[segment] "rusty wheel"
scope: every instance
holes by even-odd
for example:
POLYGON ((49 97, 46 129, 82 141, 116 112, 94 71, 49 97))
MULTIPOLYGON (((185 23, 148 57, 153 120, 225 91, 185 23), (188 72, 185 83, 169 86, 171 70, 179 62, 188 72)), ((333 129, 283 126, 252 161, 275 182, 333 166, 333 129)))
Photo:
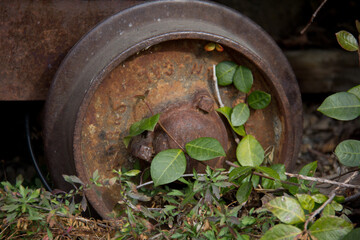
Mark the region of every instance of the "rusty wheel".
MULTIPOLYGON (((216 136, 230 152, 234 144, 230 134, 225 131, 226 126, 214 112, 212 75, 211 66, 225 60, 229 60, 245 65, 251 69, 254 75, 254 83, 253 90, 263 90, 272 94, 272 102, 266 110, 253 111, 251 117, 246 126, 247 132, 255 135, 264 148, 275 147, 274 159, 290 168, 295 161, 298 152, 301 135, 302 110, 300 94, 296 80, 288 63, 281 51, 267 34, 247 18, 232 10, 216 4, 206 2, 185 0, 151 2, 133 7, 117 14, 101 23, 75 45, 61 65, 52 84, 46 107, 45 140, 46 153, 52 177, 59 187, 66 187, 61 174, 77 174, 84 182, 88 182, 93 172, 98 169, 101 176, 108 178, 112 174, 110 170, 125 166, 131 167, 135 159, 125 148, 122 141, 132 123, 150 115, 144 103, 133 97, 148 92, 147 99, 155 112, 163 112, 162 121, 183 142, 189 141, 188 132, 195 132, 197 136, 204 136, 202 131, 212 129, 211 136, 216 136), (209 41, 219 43, 225 48, 224 52, 205 52, 204 45, 209 41), (175 133, 178 128, 182 129, 179 133, 175 133)), ((88 199, 101 216, 106 218, 116 202, 118 197, 116 189, 98 189, 101 194, 96 194, 94 190, 86 192, 88 199)), ((231 87, 221 87, 220 91, 226 105, 231 106, 242 100, 244 96, 231 87)), ((146 159, 146 151, 136 157, 146 159)), ((157 137, 167 138, 160 132, 156 132, 157 137)), ((137 149, 148 144, 140 142, 137 149)), ((164 147, 155 144, 158 151, 164 147)), ((213 166, 218 166, 219 162, 214 162, 213 166)), ((173 147, 167 139, 169 147, 173 147)))

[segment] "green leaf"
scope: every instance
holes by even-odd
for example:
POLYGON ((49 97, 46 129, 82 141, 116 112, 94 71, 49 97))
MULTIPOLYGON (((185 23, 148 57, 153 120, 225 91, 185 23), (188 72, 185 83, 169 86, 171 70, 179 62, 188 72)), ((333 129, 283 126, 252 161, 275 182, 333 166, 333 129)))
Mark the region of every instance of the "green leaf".
POLYGON ((322 103, 318 109, 320 112, 329 117, 339 120, 352 120, 356 118, 360 115, 360 99, 358 98, 353 94, 346 92, 338 92, 326 98, 323 103, 322 103))
POLYGON ((71 175, 71 176, 63 174, 64 175, 62 175, 65 181, 70 183, 72 184, 77 183, 83 185, 85 184, 76 176, 71 175))
POLYGON ((317 220, 310 228, 309 231, 311 235, 312 236, 318 239, 334 240, 338 240, 343 238, 345 236, 352 230, 353 226, 352 224, 343 219, 339 217, 331 216, 325 216, 327 217, 322 217, 317 220))
POLYGON ((327 201, 328 197, 326 195, 318 193, 319 194, 316 194, 310 197, 312 197, 316 203, 321 204, 322 204, 327 201))
POLYGON ((223 156, 227 156, 223 148, 218 140, 214 138, 206 137, 202 137, 189 142, 185 145, 186 150, 189 156, 194 159, 201 161, 213 159, 217 157, 223 156))
POLYGON ((243 125, 241 126, 236 127, 232 125, 231 121, 230 117, 231 119, 232 108, 225 106, 224 107, 216 109, 216 111, 224 115, 227 119, 229 123, 232 128, 237 134, 241 136, 245 136, 246 134, 245 129, 243 125))
POLYGON ((47 238, 48 236, 49 240, 52 240, 53 239, 53 235, 50 229, 48 228, 46 228, 47 232, 47 238))
POLYGON ((312 211, 315 206, 315 202, 313 198, 310 195, 306 194, 296 194, 296 196, 299 202, 303 209, 308 210, 310 212, 312 211))
POLYGON ((233 77, 238 66, 236 63, 228 61, 224 61, 216 65, 216 75, 218 83, 218 85, 222 86, 226 86, 231 84, 233 81, 233 77))
POLYGON ((339 160, 343 165, 351 167, 360 166, 360 141, 356 140, 345 140, 338 145, 335 150, 335 154, 339 160))
POLYGON ((159 120, 160 116, 160 114, 155 114, 155 115, 148 118, 145 118, 131 125, 129 133, 129 135, 124 138, 123 141, 126 147, 129 145, 131 137, 137 136, 145 131, 153 131, 156 125, 159 120))
POLYGON ((185 154, 179 149, 169 149, 161 152, 156 155, 152 161, 150 169, 151 175, 155 186, 166 184, 172 182, 176 180, 183 175, 186 169, 186 161, 185 154))
POLYGON ((124 173, 124 175, 130 177, 136 176, 142 171, 135 169, 128 171, 124 173))
POLYGON ((358 49, 358 43, 355 37, 350 33, 346 31, 343 30, 336 33, 336 37, 339 44, 342 48, 348 51, 357 51, 358 49))
POLYGON ((359 98, 360 100, 360 85, 358 85, 354 87, 347 91, 349 93, 353 94, 359 98))
POLYGON ((271 100, 271 95, 265 92, 261 91, 254 91, 249 95, 247 100, 250 107, 254 109, 262 109, 266 107, 270 104, 271 100))
POLYGON ((247 121, 250 116, 250 111, 246 103, 238 103, 233 109, 231 115, 231 121, 232 125, 237 127, 242 125, 247 121))
POLYGON ((343 238, 342 240, 359 240, 360 238, 360 228, 355 228, 357 229, 354 229, 343 238))
POLYGON ((13 204, 9 205, 5 205, 0 208, 2 211, 12 212, 18 208, 19 208, 19 205, 13 204))
POLYGON ((301 234, 302 232, 300 229, 294 226, 283 224, 277 224, 266 232, 260 239, 261 240, 290 240, 297 239, 297 236, 301 234))
POLYGON ((327 204, 329 205, 326 205, 322 212, 321 216, 323 217, 328 216, 335 216, 335 210, 331 204, 327 204))
POLYGON ((277 180, 280 180, 280 177, 278 173, 274 170, 268 167, 262 167, 258 166, 257 168, 256 166, 256 170, 257 170, 277 180))
MULTIPOLYGON (((281 187, 281 182, 272 180, 266 178, 262 178, 262 186, 266 189, 276 189, 281 187)), ((284 181, 288 179, 287 178, 285 174, 285 165, 283 164, 273 164, 275 165, 271 165, 270 168, 275 171, 276 171, 280 179, 284 181)))
POLYGON ((264 151, 262 147, 259 142, 255 139, 255 137, 251 135, 246 135, 240 142, 237 147, 236 152, 237 159, 242 166, 250 166, 255 167, 261 165, 264 159, 264 151))
POLYGON ((236 198, 239 203, 240 204, 241 204, 247 201, 251 193, 252 189, 252 183, 248 181, 247 181, 242 184, 241 185, 238 190, 236 194, 236 198))
POLYGON ((334 199, 335 202, 339 203, 343 203, 345 201, 345 197, 343 196, 335 196, 334 199))
POLYGON ((253 82, 253 77, 252 73, 250 69, 244 66, 239 66, 236 70, 233 78, 234 84, 237 89, 242 92, 247 93, 249 92, 252 86, 253 82))
POLYGON ((277 218, 284 223, 289 224, 295 224, 306 221, 305 220, 305 216, 304 212, 299 203, 296 199, 289 197, 281 196, 283 197, 278 197, 272 200, 266 204, 266 208, 274 214, 277 218))
POLYGON ((343 210, 343 206, 335 201, 332 201, 330 205, 334 208, 334 210, 338 212, 343 210))
POLYGON ((315 162, 311 162, 307 164, 303 167, 301 169, 299 172, 300 175, 309 176, 311 177, 314 176, 315 173, 317 168, 317 161, 313 161, 315 162))
MULTIPOLYGON (((313 177, 315 174, 317 167, 317 161, 316 161, 306 164, 304 167, 303 166, 299 172, 300 175, 308 176, 313 177)), ((307 184, 311 181, 305 180, 298 180, 299 184, 305 183, 303 184, 307 184)))
POLYGON ((229 181, 232 181, 241 177, 246 177, 251 172, 252 168, 253 167, 245 166, 239 166, 241 167, 234 168, 229 174, 229 181))

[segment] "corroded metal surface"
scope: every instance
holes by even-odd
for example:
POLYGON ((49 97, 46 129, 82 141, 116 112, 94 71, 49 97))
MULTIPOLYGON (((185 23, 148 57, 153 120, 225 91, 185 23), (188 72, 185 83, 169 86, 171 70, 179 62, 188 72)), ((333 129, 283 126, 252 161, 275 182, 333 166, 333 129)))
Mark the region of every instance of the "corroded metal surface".
POLYGON ((0 47, 1 51, 0 58, 0 100, 44 100, 47 96, 49 85, 58 67, 70 48, 74 46, 79 39, 93 27, 102 20, 123 9, 142 2, 142 1, 127 0, 115 1, 83 1, 79 0, 45 1, 15 0, 2 0, 0 3, 0 47))
MULTIPOLYGON (((64 186, 60 174, 78 174, 83 181, 88 182, 92 172, 98 169, 101 176, 110 177, 112 169, 124 166, 131 167, 135 160, 129 155, 121 141, 132 123, 150 115, 147 106, 133 96, 143 94, 148 91, 147 101, 153 106, 154 112, 166 111, 167 107, 180 102, 191 102, 196 91, 204 89, 212 95, 213 91, 211 67, 224 60, 232 60, 249 67, 253 71, 255 82, 252 90, 263 90, 272 94, 272 104, 264 110, 253 111, 246 127, 247 132, 256 136, 265 149, 270 146, 275 148, 275 161, 285 163, 290 169, 297 155, 301 134, 301 104, 300 95, 295 78, 285 58, 279 49, 266 34, 248 19, 233 11, 215 4, 197 1, 163 1, 144 4, 119 13, 101 24, 88 34, 69 54, 58 71, 52 86, 47 105, 46 138, 46 151, 56 183, 60 186, 64 186), (203 51, 203 46, 208 41, 218 42, 226 49, 223 53, 203 51)), ((99 189, 100 195, 91 189, 86 195, 96 210, 104 217, 110 212, 118 198, 116 189, 99 189)), ((244 100, 244 96, 233 88, 221 88, 221 93, 227 106, 232 106, 244 100)), ((228 144, 234 148, 233 140, 229 137, 228 144)), ((202 108, 208 108, 205 103, 202 108)))
MULTIPOLYGON (((173 149, 180 148, 185 149, 185 145, 191 141, 201 137, 209 137, 217 139, 221 144, 224 150, 228 153, 228 137, 226 128, 223 122, 216 112, 214 108, 215 103, 210 94, 205 90, 199 90, 194 95, 192 101, 179 102, 166 106, 166 109, 160 110, 160 115, 159 123, 156 127, 153 132, 146 132, 133 138, 128 148, 131 155, 145 161, 150 162, 155 155, 160 152, 169 149, 173 149)), ((199 172, 205 172, 205 164, 215 168, 224 168, 224 156, 203 162, 196 161, 187 156, 187 172, 191 173, 193 169, 199 172)), ((185 91, 184 96, 190 94, 185 91)), ((171 89, 172 92, 178 89, 171 89)), ((169 89, 171 84, 170 82, 169 89)))

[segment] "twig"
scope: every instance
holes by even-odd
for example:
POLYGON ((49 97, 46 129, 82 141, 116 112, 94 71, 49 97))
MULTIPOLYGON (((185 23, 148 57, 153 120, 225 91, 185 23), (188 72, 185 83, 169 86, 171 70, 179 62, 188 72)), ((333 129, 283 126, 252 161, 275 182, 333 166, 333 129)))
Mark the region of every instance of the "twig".
POLYGON ((358 199, 359 197, 360 199, 360 192, 357 193, 349 197, 345 198, 344 203, 350 202, 358 199))
POLYGON ((312 15, 311 19, 310 20, 306 26, 302 29, 300 33, 303 34, 305 33, 312 23, 320 10, 324 5, 327 1, 328 0, 323 0, 323 1, 312 15))
POLYGON ((157 239, 162 235, 163 235, 162 231, 161 233, 157 234, 150 238, 148 239, 151 240, 157 239))
MULTIPOLYGON (((187 152, 185 150, 176 140, 166 129, 162 124, 160 120, 159 119, 158 123, 165 133, 176 143, 183 152, 187 152)), ((152 115, 154 115, 154 111, 153 113, 152 109, 145 99, 142 99, 148 108, 152 115)))
MULTIPOLYGON (((145 186, 150 185, 154 183, 153 181, 149 181, 147 182, 139 185, 135 188, 139 189, 145 186)), ((194 174, 184 174, 180 177, 194 177, 194 174)), ((203 174, 199 173, 196 175, 200 176, 204 176, 207 174, 203 174)))
MULTIPOLYGON (((75 216, 75 220, 76 220, 86 223, 90 222, 94 223, 94 221, 90 220, 89 219, 77 216, 75 216)), ((50 209, 34 205, 32 205, 30 206, 37 209, 44 210, 49 212, 52 210, 50 209)), ((60 212, 55 212, 55 214, 56 216, 68 218, 69 216, 60 212)), ((114 228, 112 227, 111 226, 96 222, 96 226, 97 225, 104 228, 114 228)))
POLYGON ((216 96, 220 107, 224 107, 224 105, 221 98, 219 90, 218 85, 216 74, 216 68, 214 64, 213 67, 213 78, 215 90, 216 96))
MULTIPOLYGON (((214 85, 216 96, 217 99, 219 104, 220 108, 225 106, 223 105, 225 104, 223 104, 219 90, 218 85, 216 74, 216 68, 214 64, 213 66, 213 77, 214 85)), ((233 135, 235 142, 238 144, 240 141, 239 137, 237 135, 231 127, 231 131, 233 135)))
MULTIPOLYGON (((309 223, 313 220, 315 216, 319 214, 326 206, 327 205, 332 202, 332 201, 336 195, 336 193, 341 187, 342 186, 338 186, 333 190, 332 190, 327 201, 322 204, 317 210, 313 212, 307 220, 304 225, 304 229, 307 230, 307 227, 309 223)), ((346 179, 343 184, 347 184, 349 182, 357 176, 358 172, 354 172, 351 176, 346 179)))
MULTIPOLYGON (((360 189, 360 186, 345 183, 341 183, 334 181, 330 180, 321 178, 313 177, 306 176, 298 174, 289 173, 285 172, 286 175, 290 177, 295 177, 299 179, 312 181, 313 182, 323 183, 335 185, 340 186, 338 187, 351 188, 360 189)), ((263 175, 260 173, 254 172, 253 174, 267 178, 272 180, 276 180, 274 178, 263 175)), ((229 165, 235 167, 239 167, 239 166, 227 160, 224 162, 229 165)), ((280 181, 287 184, 295 185, 299 185, 298 184, 290 182, 284 181, 280 181)))
POLYGON ((338 179, 351 173, 356 171, 360 171, 359 170, 358 168, 353 168, 355 169, 352 169, 346 172, 339 175, 335 174, 337 175, 331 175, 333 176, 326 178, 330 180, 338 179))
MULTIPOLYGON (((253 172, 253 174, 261 177, 276 181, 277 180, 273 178, 257 172, 253 172)), ((281 182, 289 185, 300 186, 299 184, 291 182, 280 180, 281 182)), ((226 160, 225 163, 236 168, 239 167, 239 166, 233 163, 228 160, 226 160)))
POLYGON ((338 187, 351 188, 360 189, 360 186, 345 183, 341 183, 334 181, 330 180, 321 178, 313 177, 306 176, 298 174, 288 173, 286 172, 285 174, 290 177, 295 177, 303 180, 307 180, 320 183, 325 183, 340 186, 338 187))

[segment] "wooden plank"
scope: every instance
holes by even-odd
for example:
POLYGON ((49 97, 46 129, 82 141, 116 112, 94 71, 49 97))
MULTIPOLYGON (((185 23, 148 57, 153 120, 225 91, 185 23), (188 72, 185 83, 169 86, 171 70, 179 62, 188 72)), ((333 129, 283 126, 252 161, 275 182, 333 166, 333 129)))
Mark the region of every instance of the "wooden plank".
POLYGON ((360 69, 358 63, 358 57, 356 52, 349 52, 339 49, 322 50, 318 49, 312 49, 310 50, 285 51, 285 54, 289 61, 298 80, 300 88, 302 93, 321 93, 345 91, 356 85, 360 85, 360 69))

